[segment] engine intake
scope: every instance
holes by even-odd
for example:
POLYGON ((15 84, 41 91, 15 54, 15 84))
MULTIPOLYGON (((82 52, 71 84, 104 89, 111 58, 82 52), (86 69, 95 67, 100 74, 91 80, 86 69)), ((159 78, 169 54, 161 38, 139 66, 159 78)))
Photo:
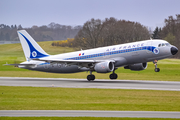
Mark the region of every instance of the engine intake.
POLYGON ((109 61, 105 62, 103 62, 95 64, 94 70, 98 73, 105 73, 112 72, 114 69, 114 63, 109 61))
POLYGON ((131 65, 125 66, 124 69, 129 69, 135 71, 145 70, 147 67, 147 62, 145 63, 139 63, 131 65))

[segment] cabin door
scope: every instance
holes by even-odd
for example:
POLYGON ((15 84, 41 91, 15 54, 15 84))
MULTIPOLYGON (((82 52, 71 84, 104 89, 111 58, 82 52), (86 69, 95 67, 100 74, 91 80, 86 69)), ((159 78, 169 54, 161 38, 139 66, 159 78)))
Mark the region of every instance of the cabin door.
POLYGON ((151 53, 152 51, 152 41, 148 41, 146 47, 147 53, 151 53))

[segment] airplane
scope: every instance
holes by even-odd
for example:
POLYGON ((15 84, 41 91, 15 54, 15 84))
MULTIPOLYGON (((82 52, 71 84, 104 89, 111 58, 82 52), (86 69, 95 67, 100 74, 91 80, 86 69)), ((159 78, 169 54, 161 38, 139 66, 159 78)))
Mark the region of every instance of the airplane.
POLYGON ((21 30, 17 32, 25 55, 26 61, 19 64, 5 64, 8 65, 15 65, 20 68, 39 71, 45 72, 58 73, 73 73, 86 71, 90 71, 90 75, 87 76, 87 81, 91 81, 95 80, 95 75, 92 74, 92 72, 102 73, 106 73, 113 72, 109 76, 110 79, 117 79, 118 75, 114 71, 120 67, 124 67, 124 69, 129 69, 135 71, 145 70, 147 67, 147 62, 153 61, 155 68, 155 72, 159 72, 161 70, 157 66, 157 61, 163 59, 170 57, 174 55, 178 52, 178 48, 172 45, 164 40, 159 39, 151 40, 153 39, 123 44, 97 48, 66 53, 55 55, 50 55, 46 53, 28 33, 24 30, 21 30))

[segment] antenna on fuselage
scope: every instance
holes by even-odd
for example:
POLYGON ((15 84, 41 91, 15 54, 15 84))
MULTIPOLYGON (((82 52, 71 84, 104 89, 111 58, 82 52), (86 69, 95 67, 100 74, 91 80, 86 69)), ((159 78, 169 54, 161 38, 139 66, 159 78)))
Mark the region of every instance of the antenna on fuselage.
POLYGON ((150 39, 151 40, 153 40, 151 36, 150 39))

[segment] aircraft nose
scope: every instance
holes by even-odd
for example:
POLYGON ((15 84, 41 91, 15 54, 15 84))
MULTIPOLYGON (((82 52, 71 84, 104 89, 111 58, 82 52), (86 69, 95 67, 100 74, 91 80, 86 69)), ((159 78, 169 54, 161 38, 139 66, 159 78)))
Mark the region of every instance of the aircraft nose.
POLYGON ((172 48, 171 46, 171 54, 174 55, 178 52, 178 48, 177 48, 173 46, 172 48))

